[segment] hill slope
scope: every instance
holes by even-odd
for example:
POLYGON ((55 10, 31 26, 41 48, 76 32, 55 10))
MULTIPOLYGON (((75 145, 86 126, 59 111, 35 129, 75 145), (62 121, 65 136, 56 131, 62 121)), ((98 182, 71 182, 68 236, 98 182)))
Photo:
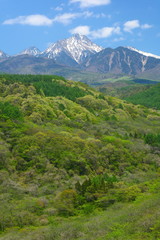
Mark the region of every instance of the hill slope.
POLYGON ((135 106, 113 97, 106 96, 82 83, 68 81, 61 77, 56 76, 8 75, 0 75, 0 195, 0 238, 4 240, 8 239, 31 239, 82 239, 113 239, 118 236, 118 239, 149 239, 159 236, 159 218, 157 214, 159 210, 159 164, 160 128, 159 124, 160 112, 140 106, 135 106), (108 220, 106 225, 106 215, 108 220))
POLYGON ((139 93, 135 93, 128 97, 125 97, 124 99, 135 104, 139 104, 143 105, 147 107, 158 109, 160 109, 160 84, 156 84, 158 85, 155 85, 151 87, 149 87, 149 89, 144 90, 139 93))

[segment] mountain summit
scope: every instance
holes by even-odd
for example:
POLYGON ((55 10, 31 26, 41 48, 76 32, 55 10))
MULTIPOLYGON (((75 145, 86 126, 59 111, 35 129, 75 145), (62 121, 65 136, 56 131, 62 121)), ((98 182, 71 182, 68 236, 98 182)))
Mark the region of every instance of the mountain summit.
POLYGON ((61 63, 72 66, 75 65, 81 64, 92 55, 96 53, 101 51, 103 48, 97 45, 87 38, 86 36, 78 34, 76 34, 71 37, 70 38, 58 41, 57 42, 50 45, 50 47, 45 50, 42 54, 42 56, 56 60, 56 62, 61 63))
POLYGON ((0 59, 5 59, 10 56, 7 55, 7 54, 0 50, 0 59))
POLYGON ((37 47, 32 46, 32 47, 26 49, 19 53, 18 55, 24 55, 25 54, 33 56, 39 56, 41 52, 37 47))

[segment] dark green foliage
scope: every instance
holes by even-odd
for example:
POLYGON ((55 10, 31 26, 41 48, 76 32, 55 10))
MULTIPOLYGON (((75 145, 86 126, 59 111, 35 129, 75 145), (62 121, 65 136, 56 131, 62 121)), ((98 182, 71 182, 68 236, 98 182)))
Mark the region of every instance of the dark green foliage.
POLYGON ((126 96, 124 99, 135 104, 139 104, 143 105, 147 107, 158 109, 160 109, 160 84, 157 84, 153 86, 146 90, 139 93, 135 93, 135 94, 130 96, 126 98, 126 96))
POLYGON ((73 87, 62 85, 58 83, 60 82, 52 81, 40 81, 33 84, 34 85, 36 89, 38 94, 40 94, 42 90, 45 96, 54 96, 52 97, 58 96, 62 96, 74 101, 76 98, 81 97, 86 95, 86 92, 75 86, 73 87))
POLYGON ((24 84, 28 84, 37 82, 42 81, 42 82, 44 81, 48 82, 53 80, 51 79, 61 80, 66 81, 63 77, 55 75, 29 75, 31 74, 27 75, 11 74, 1 74, 0 77, 0 81, 4 81, 5 78, 5 83, 8 84, 18 82, 20 82, 24 84))
POLYGON ((140 79, 136 79, 132 81, 123 81, 109 82, 97 88, 106 95, 117 97, 128 101, 134 104, 140 104, 150 108, 160 109, 160 86, 159 82, 149 81, 151 80, 140 79))
POLYGON ((46 96, 63 96, 69 99, 74 101, 76 98, 85 96, 86 95, 91 92, 86 92, 82 89, 77 86, 73 86, 65 84, 67 83, 65 79, 62 77, 57 76, 53 75, 54 76, 44 75, 10 75, 6 74, 4 75, 0 75, 0 79, 4 80, 5 78, 5 84, 20 82, 26 85, 33 84, 33 85, 36 89, 38 94, 42 94, 42 93, 46 96))
POLYGON ((143 84, 138 84, 138 82, 123 80, 118 80, 120 81, 111 82, 113 81, 108 81, 104 84, 99 87, 97 87, 99 91, 106 95, 116 97, 123 99, 127 98, 135 94, 140 93, 148 89, 153 86, 154 82, 151 85, 150 81, 148 84, 142 83, 143 84))
POLYGON ((100 192, 105 193, 109 190, 108 189, 113 187, 113 183, 118 181, 116 177, 114 176, 108 176, 108 174, 100 174, 102 175, 97 175, 93 177, 86 180, 81 184, 78 181, 75 186, 77 191, 81 194, 84 195, 87 193, 93 193, 100 192))
POLYGON ((22 120, 23 118, 23 116, 21 112, 18 107, 13 105, 8 102, 0 102, 0 117, 1 119, 5 119, 8 120, 6 119, 17 120, 22 120))
POLYGON ((145 143, 149 144, 153 146, 160 146, 160 134, 155 134, 149 133, 151 134, 147 134, 144 136, 145 142, 145 143))

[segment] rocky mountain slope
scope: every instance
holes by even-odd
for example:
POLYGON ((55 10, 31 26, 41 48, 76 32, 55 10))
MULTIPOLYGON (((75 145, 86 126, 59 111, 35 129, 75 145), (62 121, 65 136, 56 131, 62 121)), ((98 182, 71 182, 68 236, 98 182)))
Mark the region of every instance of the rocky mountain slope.
POLYGON ((122 73, 130 75, 136 75, 136 74, 144 72, 153 68, 159 64, 160 64, 160 58, 150 57, 152 56, 147 56, 136 50, 131 49, 127 47, 119 47, 115 49, 107 48, 96 54, 89 59, 86 63, 86 70, 93 72, 98 72, 105 73, 109 72, 118 74, 122 73))

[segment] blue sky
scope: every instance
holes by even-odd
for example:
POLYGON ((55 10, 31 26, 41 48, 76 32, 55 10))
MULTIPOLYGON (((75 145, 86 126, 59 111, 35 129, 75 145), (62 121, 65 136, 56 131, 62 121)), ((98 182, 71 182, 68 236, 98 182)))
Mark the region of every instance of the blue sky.
POLYGON ((160 8, 160 0, 63 0, 0 0, 0 50, 1 50, 11 55, 15 54, 31 46, 36 46, 42 51, 47 48, 50 44, 58 40, 70 37, 73 34, 78 32, 87 36, 94 42, 103 47, 110 47, 114 48, 120 46, 131 46, 143 51, 145 51, 160 55, 160 16, 159 12, 160 8))

